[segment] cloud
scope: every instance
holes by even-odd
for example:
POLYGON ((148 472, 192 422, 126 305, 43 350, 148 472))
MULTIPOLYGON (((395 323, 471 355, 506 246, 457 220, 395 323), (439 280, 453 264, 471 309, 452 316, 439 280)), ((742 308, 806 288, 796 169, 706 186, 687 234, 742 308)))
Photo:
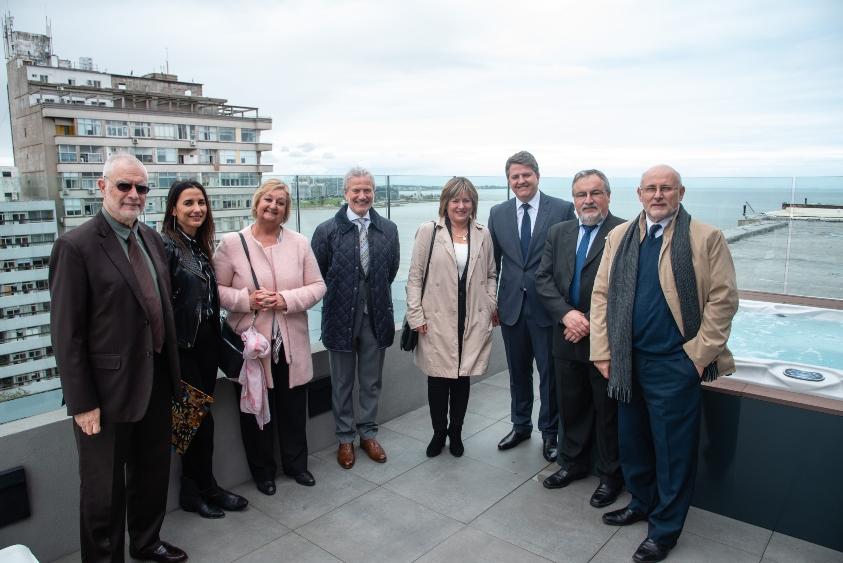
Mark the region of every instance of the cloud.
MULTIPOLYGON (((355 163, 383 173, 499 175, 505 157, 522 148, 535 152, 546 174, 568 175, 589 165, 633 176, 653 162, 672 160, 687 175, 731 174, 843 174, 843 108, 839 92, 843 91, 843 3, 836 0, 807 0, 799 4, 753 0, 680 3, 663 0, 576 2, 569 0, 520 3, 516 8, 503 0, 430 1, 424 2, 289 0, 281 3, 245 1, 233 12, 222 0, 171 2, 150 0, 131 19, 144 33, 144 44, 127 43, 113 23, 126 17, 127 7, 105 5, 89 13, 55 0, 19 5, 12 12, 17 30, 42 32, 44 12, 52 18, 55 53, 74 60, 85 54, 114 72, 139 74, 160 68, 167 48, 171 72, 204 83, 204 94, 255 107, 273 119, 273 131, 262 133, 262 141, 274 144, 270 160, 278 173, 342 173, 355 163), (171 21, 186 21, 214 40, 197 43, 196 34, 177 34, 157 23, 163 10, 171 21), (97 33, 79 33, 82 26, 97 33)), ((10 159, 7 120, 0 155, 10 159)))

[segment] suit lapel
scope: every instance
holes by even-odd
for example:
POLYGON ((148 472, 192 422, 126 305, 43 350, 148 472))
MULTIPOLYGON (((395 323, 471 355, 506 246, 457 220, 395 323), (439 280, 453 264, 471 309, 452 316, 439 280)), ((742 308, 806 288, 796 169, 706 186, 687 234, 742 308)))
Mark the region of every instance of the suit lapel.
POLYGON ((572 280, 575 268, 577 244, 579 225, 578 221, 573 221, 570 226, 566 226, 566 230, 561 233, 562 250, 564 258, 564 268, 562 272, 563 280, 565 283, 566 291, 572 280))
POLYGON ((614 225, 610 226, 613 218, 611 214, 607 214, 606 218, 603 222, 594 239, 583 266, 583 269, 601 253, 605 245, 605 240, 608 233, 614 225))
POLYGON ((536 252, 542 252, 546 237, 541 235, 546 234, 546 226, 551 213, 550 204, 544 194, 540 192, 539 206, 535 222, 531 236, 527 262, 531 259, 536 252))

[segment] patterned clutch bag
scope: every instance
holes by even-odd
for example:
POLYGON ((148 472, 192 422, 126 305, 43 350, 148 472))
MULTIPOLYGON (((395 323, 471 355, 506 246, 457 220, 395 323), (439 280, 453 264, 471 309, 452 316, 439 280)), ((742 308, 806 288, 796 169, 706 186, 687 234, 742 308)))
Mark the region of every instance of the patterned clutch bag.
POLYGON ((181 397, 172 401, 172 445, 179 454, 184 454, 197 431, 204 417, 209 411, 214 398, 182 380, 183 391, 181 397))

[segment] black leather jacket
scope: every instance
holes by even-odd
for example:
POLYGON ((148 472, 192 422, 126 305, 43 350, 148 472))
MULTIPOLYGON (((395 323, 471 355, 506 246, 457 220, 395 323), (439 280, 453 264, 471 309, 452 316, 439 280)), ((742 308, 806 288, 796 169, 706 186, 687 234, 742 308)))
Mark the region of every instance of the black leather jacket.
POLYGON ((172 294, 172 302, 179 348, 189 348, 194 346, 199 324, 208 318, 219 332, 219 301, 216 279, 211 265, 197 243, 185 235, 182 240, 184 246, 174 241, 166 234, 162 234, 171 278, 172 294))

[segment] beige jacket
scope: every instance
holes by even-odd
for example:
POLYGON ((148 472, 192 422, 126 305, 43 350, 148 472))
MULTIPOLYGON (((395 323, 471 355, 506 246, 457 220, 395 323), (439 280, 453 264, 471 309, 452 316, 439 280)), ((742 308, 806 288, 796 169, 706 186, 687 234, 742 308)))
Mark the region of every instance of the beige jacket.
POLYGON ((421 371, 430 376, 449 378, 485 374, 491 350, 492 315, 496 308, 496 271, 491 237, 487 228, 474 222, 470 226, 471 234, 466 283, 466 314, 462 361, 458 357, 458 313, 458 273, 453 245, 444 221, 441 217, 436 227, 435 241, 430 263, 426 289, 422 301, 421 288, 432 235, 433 222, 424 223, 417 231, 406 288, 407 296, 407 322, 414 329, 427 323, 428 334, 421 334, 413 358, 421 371))
MULTIPOLYGON (((733 373, 735 369, 734 360, 726 345, 730 333, 732 319, 738 308, 738 295, 734 265, 724 236, 720 231, 708 225, 692 219, 690 225, 690 242, 692 250, 692 260, 695 271, 701 316, 701 325, 697 336, 685 343, 683 347, 689 358, 698 366, 705 366, 716 359, 720 376, 733 373)), ((590 359, 594 361, 610 359, 606 322, 607 296, 611 282, 611 266, 623 237, 633 223, 629 221, 617 227, 609 233, 593 289, 590 315, 591 331, 591 346, 590 359)), ((684 330, 671 262, 670 249, 676 221, 672 221, 665 230, 659 257, 659 279, 666 301, 680 331, 684 330)), ((637 219, 642 241, 647 231, 645 216, 642 212, 637 219)))

